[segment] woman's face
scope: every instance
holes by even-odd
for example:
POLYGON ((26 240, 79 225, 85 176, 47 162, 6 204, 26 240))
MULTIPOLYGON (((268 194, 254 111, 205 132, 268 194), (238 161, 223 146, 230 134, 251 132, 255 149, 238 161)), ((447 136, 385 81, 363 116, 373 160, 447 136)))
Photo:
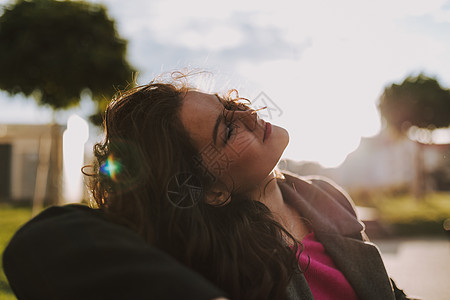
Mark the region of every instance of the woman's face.
POLYGON ((225 184, 228 189, 245 193, 250 191, 262 183, 267 176, 273 171, 289 141, 289 137, 286 130, 258 118, 256 112, 252 110, 241 111, 237 110, 231 111, 224 108, 224 101, 218 98, 218 96, 194 91, 190 91, 184 97, 180 113, 181 121, 190 136, 194 141, 201 157, 205 170, 212 179, 225 184))

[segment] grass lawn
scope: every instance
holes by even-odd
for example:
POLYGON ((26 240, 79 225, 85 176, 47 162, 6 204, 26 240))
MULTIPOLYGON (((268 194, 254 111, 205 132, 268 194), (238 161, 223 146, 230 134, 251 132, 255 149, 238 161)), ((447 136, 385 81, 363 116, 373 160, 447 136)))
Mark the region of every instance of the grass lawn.
POLYGON ((398 234, 408 235, 444 234, 444 222, 450 219, 450 193, 442 193, 435 192, 427 195, 422 199, 414 199, 407 195, 400 196, 381 200, 378 206, 382 219, 388 223, 392 224, 398 234))
POLYGON ((444 222, 450 220, 450 192, 432 192, 420 199, 415 199, 411 194, 390 195, 386 193, 380 193, 366 194, 362 198, 360 194, 353 197, 358 205, 375 208, 379 214, 379 221, 391 227, 396 235, 407 235, 411 236, 426 235, 445 235, 444 222), (358 199, 366 198, 364 203, 358 203, 358 199))
MULTIPOLYGON (((2 254, 7 244, 13 235, 19 227, 31 218, 31 207, 15 207, 8 205, 4 204, 0 204, 0 253, 2 254)), ((15 300, 17 299, 11 290, 5 275, 3 271, 2 261, 0 259, 0 299, 5 300, 15 300)))

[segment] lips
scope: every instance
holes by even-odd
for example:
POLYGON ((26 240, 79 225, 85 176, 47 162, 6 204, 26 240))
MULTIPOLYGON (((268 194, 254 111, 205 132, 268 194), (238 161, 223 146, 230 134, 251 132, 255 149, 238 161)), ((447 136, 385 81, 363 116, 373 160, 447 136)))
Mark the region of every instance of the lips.
POLYGON ((267 122, 263 123, 265 124, 265 128, 264 133, 263 142, 269 137, 272 131, 272 127, 271 123, 267 122))

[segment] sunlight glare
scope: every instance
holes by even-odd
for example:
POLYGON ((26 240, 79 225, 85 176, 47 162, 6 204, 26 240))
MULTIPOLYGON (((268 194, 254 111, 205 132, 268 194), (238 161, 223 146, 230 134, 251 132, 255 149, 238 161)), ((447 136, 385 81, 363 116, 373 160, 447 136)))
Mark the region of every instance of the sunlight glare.
POLYGON ((87 122, 79 116, 74 114, 68 120, 66 129, 63 135, 63 166, 64 180, 63 178, 64 186, 64 201, 68 203, 80 202, 83 197, 82 174, 80 170, 84 162, 84 146, 88 139, 89 135, 89 127, 87 122))

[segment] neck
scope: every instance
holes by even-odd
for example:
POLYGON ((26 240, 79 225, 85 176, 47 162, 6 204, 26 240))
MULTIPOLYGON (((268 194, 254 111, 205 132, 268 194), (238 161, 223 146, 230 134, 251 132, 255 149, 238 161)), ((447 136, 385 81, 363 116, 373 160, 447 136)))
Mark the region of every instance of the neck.
POLYGON ((311 231, 303 222, 299 213, 297 212, 284 201, 281 190, 278 185, 275 172, 272 172, 263 182, 259 187, 252 192, 249 196, 254 196, 250 199, 257 199, 268 207, 276 221, 280 224, 298 241, 299 241, 311 231))
POLYGON ((281 213, 284 209, 285 205, 282 194, 277 182, 276 175, 275 171, 272 171, 257 188, 250 193, 251 199, 256 199, 267 206, 270 210, 275 216, 281 213))

